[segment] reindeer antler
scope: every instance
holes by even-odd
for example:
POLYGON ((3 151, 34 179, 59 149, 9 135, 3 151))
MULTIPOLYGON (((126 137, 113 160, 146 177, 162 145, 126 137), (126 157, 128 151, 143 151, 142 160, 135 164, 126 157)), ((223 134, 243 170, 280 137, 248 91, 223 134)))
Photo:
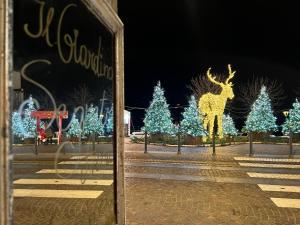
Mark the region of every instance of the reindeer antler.
POLYGON ((215 80, 216 79, 215 75, 214 78, 210 72, 211 68, 209 68, 207 72, 208 79, 213 83, 214 83, 221 86, 224 85, 222 83, 215 80))
POLYGON ((231 66, 229 63, 228 66, 229 76, 225 82, 225 84, 232 84, 230 83, 232 82, 228 83, 230 79, 232 79, 233 78, 235 73, 237 72, 235 71, 232 72, 231 66))

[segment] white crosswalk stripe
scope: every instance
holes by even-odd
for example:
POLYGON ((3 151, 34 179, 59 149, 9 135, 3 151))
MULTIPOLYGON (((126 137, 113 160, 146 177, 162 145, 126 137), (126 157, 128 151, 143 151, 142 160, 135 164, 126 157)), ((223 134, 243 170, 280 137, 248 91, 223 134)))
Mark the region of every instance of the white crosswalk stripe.
POLYGON ((290 162, 295 163, 300 162, 300 159, 295 159, 279 158, 272 158, 256 157, 235 157, 233 158, 237 161, 254 161, 271 162, 290 162))
POLYGON ((36 173, 53 174, 113 174, 113 170, 101 170, 79 169, 43 169, 39 171, 36 173))
POLYGON ((294 180, 292 179, 299 180, 300 178, 300 173, 299 175, 297 174, 282 174, 266 173, 255 173, 247 172, 247 173, 250 177, 257 178, 262 178, 279 179, 290 179, 294 180))
POLYGON ((113 158, 113 156, 107 156, 103 155, 105 156, 73 156, 69 159, 74 159, 72 160, 78 159, 76 160, 80 159, 84 159, 85 160, 90 159, 97 160, 104 159, 108 159, 112 160, 113 158))
POLYGON ((284 192, 289 192, 300 193, 300 186, 295 186, 279 185, 270 185, 262 184, 258 184, 258 186, 259 186, 261 190, 265 191, 269 191, 284 192))
POLYGON ((37 189, 14 189, 13 192, 13 196, 16 197, 28 197, 57 198, 79 198, 94 199, 99 197, 103 192, 103 191, 80 190, 57 190, 37 189))
POLYGON ((259 172, 247 172, 248 176, 252 178, 259 179, 268 179, 264 180, 264 184, 258 184, 258 186, 261 190, 265 192, 269 192, 271 201, 278 207, 291 208, 300 209, 300 199, 296 198, 278 198, 272 197, 273 193, 300 193, 300 186, 290 185, 285 185, 285 182, 289 180, 300 180, 300 163, 300 159, 294 159, 274 158, 252 157, 233 157, 237 161, 242 161, 242 162, 238 162, 241 167, 248 168, 256 168, 255 170, 259 172), (274 171, 266 173, 258 171, 265 169, 274 169, 274 171), (288 173, 279 173, 275 172, 279 169, 284 169, 288 173), (274 179, 276 179, 276 185, 269 183, 274 179), (293 174, 288 172, 293 170, 293 174), (243 161, 248 161, 244 163, 243 161))
POLYGON ((296 208, 300 209, 300 199, 283 198, 271 198, 271 199, 278 207, 291 208, 296 208))
POLYGON ((15 181, 12 183, 17 184, 39 184, 58 185, 102 185, 107 186, 112 184, 113 182, 113 180, 101 180, 79 179, 19 179, 15 181))
POLYGON ((74 160, 76 161, 63 161, 57 164, 64 165, 99 165, 104 164, 111 165, 114 163, 111 161, 80 161, 74 160))
POLYGON ((286 164, 272 164, 256 163, 240 163, 239 161, 239 165, 245 167, 254 167, 271 168, 279 168, 296 169, 300 169, 300 165, 286 164))
POLYGON ((104 166, 113 164, 112 157, 102 157, 87 156, 78 156, 70 157, 70 161, 66 160, 59 163, 59 165, 64 165, 64 168, 52 169, 42 169, 36 172, 36 174, 45 175, 50 179, 39 178, 35 179, 29 178, 16 179, 12 184, 17 185, 14 189, 13 196, 17 198, 19 197, 42 198, 75 198, 95 199, 102 195, 104 192, 101 187, 110 186, 113 184, 113 169, 100 169, 98 165, 104 165, 104 166), (74 167, 73 164, 85 165, 89 165, 87 169, 84 168, 68 169, 68 165, 74 167), (40 189, 41 185, 55 185, 56 189, 50 188, 40 189), (79 187, 93 186, 92 190, 77 190, 79 187), (65 177, 59 178, 56 176, 58 174, 69 174, 65 177), (83 175, 89 175, 81 179, 82 175, 83 175), (80 177, 76 179, 76 175, 80 175, 80 177), (101 178, 97 180, 97 176, 101 176, 101 178), (95 165, 96 169, 93 169, 93 165, 95 165), (91 158, 94 161, 90 161, 91 158), (71 188, 66 188, 68 186, 71 188))

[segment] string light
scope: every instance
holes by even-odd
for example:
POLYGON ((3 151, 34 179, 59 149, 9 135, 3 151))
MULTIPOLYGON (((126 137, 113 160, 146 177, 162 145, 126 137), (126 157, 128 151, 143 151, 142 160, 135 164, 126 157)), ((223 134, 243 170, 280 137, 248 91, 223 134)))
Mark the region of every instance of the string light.
POLYGON ((224 83, 216 81, 216 77, 213 77, 211 73, 210 72, 211 68, 208 69, 207 74, 209 81, 210 81, 215 84, 220 86, 222 89, 221 93, 218 95, 209 92, 205 94, 200 97, 198 106, 199 108, 199 112, 202 112, 205 117, 203 123, 204 128, 206 129, 208 125, 209 134, 209 137, 212 138, 213 134, 215 118, 217 115, 218 129, 218 133, 220 138, 223 138, 223 133, 222 122, 225 106, 228 98, 233 99, 234 98, 234 94, 232 88, 232 82, 228 81, 233 78, 236 71, 232 72, 231 67, 232 66, 228 65, 229 76, 228 77, 224 83))
POLYGON ((251 108, 251 110, 248 116, 245 125, 246 123, 246 130, 254 132, 262 132, 277 131, 276 118, 273 114, 273 111, 271 105, 271 101, 265 87, 266 86, 262 86, 259 97, 258 98, 253 104, 251 108))

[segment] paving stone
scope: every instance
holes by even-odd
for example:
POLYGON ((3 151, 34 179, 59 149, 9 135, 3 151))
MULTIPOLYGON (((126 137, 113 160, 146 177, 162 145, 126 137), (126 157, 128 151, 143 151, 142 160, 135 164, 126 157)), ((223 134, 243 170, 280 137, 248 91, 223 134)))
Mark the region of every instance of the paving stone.
MULTIPOLYGON (((300 170, 295 169, 283 170, 272 168, 242 168, 234 158, 236 156, 244 156, 248 155, 247 146, 233 146, 222 149, 217 149, 217 156, 213 158, 208 148, 187 150, 180 155, 176 155, 176 147, 150 146, 150 154, 143 154, 143 145, 128 144, 126 148, 126 163, 125 171, 127 176, 126 180, 126 224, 132 225, 136 224, 151 225, 155 224, 174 225, 214 225, 218 224, 239 225, 293 225, 300 224, 300 209, 290 208, 279 208, 271 201, 270 197, 285 197, 300 198, 298 193, 276 193, 263 191, 256 185, 257 179, 252 182, 246 182, 250 179, 246 172, 265 172, 272 173, 292 171, 292 174, 300 174, 300 170), (188 179, 197 176, 207 179, 192 181, 188 179), (227 182, 237 178, 238 183, 227 182), (154 177, 166 178, 167 173, 170 179, 158 179, 154 177), (182 175, 186 180, 175 179, 182 175), (148 179, 138 178, 139 173, 143 177, 148 177, 148 179), (186 167, 183 165, 191 165, 186 167)), ((274 157, 284 157, 286 148, 270 147, 257 151, 265 145, 255 145, 256 151, 262 155, 270 154, 271 149, 274 157)), ((268 179, 259 179, 265 183, 273 183, 268 179)), ((284 184, 288 182, 279 180, 277 182, 284 184)), ((270 160, 273 164, 277 160, 270 160)), ((277 161, 282 164, 282 159, 277 161)), ((299 181, 294 184, 299 186, 299 181)))

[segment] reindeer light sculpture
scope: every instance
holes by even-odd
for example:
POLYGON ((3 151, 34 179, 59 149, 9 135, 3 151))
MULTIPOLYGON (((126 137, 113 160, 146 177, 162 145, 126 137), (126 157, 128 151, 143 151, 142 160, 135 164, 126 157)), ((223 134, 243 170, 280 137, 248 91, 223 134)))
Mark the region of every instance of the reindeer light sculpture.
POLYGON ((211 138, 213 134, 214 126, 214 122, 217 115, 218 129, 218 133, 220 138, 223 138, 222 119, 227 99, 233 99, 234 95, 232 87, 232 82, 228 81, 233 78, 236 71, 232 72, 231 67, 232 66, 228 65, 229 76, 228 77, 224 83, 216 81, 216 77, 213 77, 211 73, 210 72, 211 68, 208 69, 207 74, 209 81, 220 86, 222 90, 220 94, 219 95, 208 92, 200 97, 198 106, 199 108, 199 112, 202 112, 204 115, 203 125, 206 130, 208 125, 209 133, 209 137, 211 138))

